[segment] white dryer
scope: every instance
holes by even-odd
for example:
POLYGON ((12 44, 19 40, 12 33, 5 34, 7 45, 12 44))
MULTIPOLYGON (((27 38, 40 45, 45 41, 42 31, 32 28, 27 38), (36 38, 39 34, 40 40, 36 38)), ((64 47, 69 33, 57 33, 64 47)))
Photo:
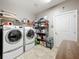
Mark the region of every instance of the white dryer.
POLYGON ((3 59, 13 59, 19 55, 23 53, 23 28, 18 26, 3 26, 3 59))
POLYGON ((24 40, 25 46, 25 51, 27 51, 34 47, 35 45, 35 40, 36 36, 35 31, 32 27, 25 27, 25 33, 24 31, 25 37, 25 42, 24 40))

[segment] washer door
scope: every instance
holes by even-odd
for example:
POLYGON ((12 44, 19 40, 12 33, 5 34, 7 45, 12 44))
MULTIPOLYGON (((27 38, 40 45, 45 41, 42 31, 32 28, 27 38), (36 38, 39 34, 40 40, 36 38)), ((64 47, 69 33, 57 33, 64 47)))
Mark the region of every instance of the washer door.
POLYGON ((12 30, 8 33, 6 41, 10 44, 14 44, 20 41, 20 40, 22 36, 22 35, 21 31, 17 30, 12 30))
POLYGON ((33 30, 31 29, 27 32, 26 37, 30 39, 34 38, 35 34, 33 30))

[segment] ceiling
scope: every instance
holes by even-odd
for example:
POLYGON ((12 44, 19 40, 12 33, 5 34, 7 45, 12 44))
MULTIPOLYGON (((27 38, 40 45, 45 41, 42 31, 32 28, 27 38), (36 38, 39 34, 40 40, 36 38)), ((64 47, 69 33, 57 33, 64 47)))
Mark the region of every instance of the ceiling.
MULTIPOLYGON (((50 8, 50 7, 52 7, 66 0, 51 0, 51 2, 48 3, 46 3, 43 0, 0 0, 0 10, 5 10, 14 13, 22 17, 26 17, 26 14, 28 14, 28 15, 34 15, 46 9, 50 8), (25 16, 24 15, 25 15, 25 16)), ((28 16, 27 17, 28 17, 28 16)))
POLYGON ((0 3, 3 9, 6 9, 10 11, 12 11, 16 13, 17 11, 24 11, 29 13, 29 12, 33 14, 35 14, 38 13, 46 9, 52 7, 52 6, 56 5, 62 2, 62 1, 64 1, 64 0, 51 0, 51 2, 47 3, 42 2, 43 0, 3 0, 2 1, 0 0, 0 2, 2 2, 0 3), (2 4, 1 3, 2 3, 2 4))

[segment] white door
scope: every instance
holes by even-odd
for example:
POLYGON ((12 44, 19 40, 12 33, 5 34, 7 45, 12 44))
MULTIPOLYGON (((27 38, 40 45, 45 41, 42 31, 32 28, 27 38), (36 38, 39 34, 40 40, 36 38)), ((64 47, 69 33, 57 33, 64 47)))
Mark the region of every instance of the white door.
POLYGON ((62 41, 64 40, 68 40, 77 41, 77 10, 73 10, 73 11, 66 12, 53 17, 53 21, 54 31, 54 38, 55 46, 59 46, 62 41))

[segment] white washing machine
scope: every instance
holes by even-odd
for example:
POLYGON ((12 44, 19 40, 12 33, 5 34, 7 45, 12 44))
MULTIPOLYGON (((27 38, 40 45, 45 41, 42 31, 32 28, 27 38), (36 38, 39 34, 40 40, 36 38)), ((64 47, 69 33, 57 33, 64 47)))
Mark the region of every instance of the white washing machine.
POLYGON ((25 27, 25 33, 24 31, 25 37, 24 44, 25 42, 24 46, 25 44, 25 51, 27 51, 34 47, 35 45, 35 40, 36 36, 35 31, 32 27, 25 27))
POLYGON ((3 59, 13 59, 23 53, 23 28, 18 26, 3 26, 3 59))

